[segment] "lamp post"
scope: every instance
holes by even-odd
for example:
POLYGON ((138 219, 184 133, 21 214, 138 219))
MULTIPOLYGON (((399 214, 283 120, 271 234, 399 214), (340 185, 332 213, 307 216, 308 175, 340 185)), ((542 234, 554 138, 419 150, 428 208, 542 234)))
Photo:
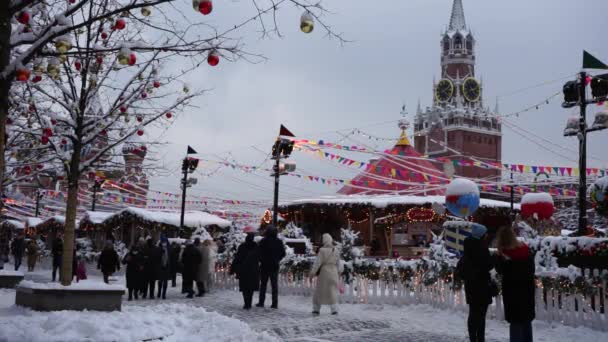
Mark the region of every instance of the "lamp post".
POLYGON ((195 154, 197 153, 192 147, 188 146, 187 151, 187 155, 182 162, 182 168, 183 176, 180 182, 180 184, 182 191, 181 214, 180 215, 180 233, 184 228, 185 206, 186 204, 187 188, 193 185, 197 182, 196 178, 192 178, 188 179, 188 174, 194 172, 198 166, 199 159, 193 158, 188 157, 189 154, 195 154))
POLYGON ((286 137, 295 137, 285 126, 281 125, 279 135, 272 147, 272 159, 276 161, 273 167, 273 171, 270 175, 274 177, 274 193, 272 225, 276 227, 278 222, 278 205, 279 189, 280 175, 295 171, 295 164, 291 163, 287 163, 281 164, 281 159, 287 159, 291 155, 294 146, 294 142, 286 137))
POLYGON ((92 188, 93 192, 92 200, 92 204, 91 211, 95 211, 96 205, 96 195, 98 191, 101 191, 102 186, 105 181, 106 180, 100 179, 95 179, 94 184, 92 188))
POLYGON ((579 235, 584 235, 587 227, 587 204, 586 199, 587 185, 586 147, 587 133, 602 130, 608 128, 608 113, 602 111, 596 115, 594 123, 592 127, 587 127, 586 118, 586 109, 587 105, 606 101, 608 93, 608 74, 592 77, 590 82, 592 90, 592 99, 586 100, 586 88, 588 81, 588 74, 584 71, 580 72, 577 80, 568 82, 563 86, 564 100, 562 107, 569 108, 576 106, 580 106, 580 113, 578 118, 570 118, 564 131, 564 136, 577 136, 579 140, 579 185, 578 190, 579 204, 578 208, 579 212, 579 223, 578 225, 579 235))

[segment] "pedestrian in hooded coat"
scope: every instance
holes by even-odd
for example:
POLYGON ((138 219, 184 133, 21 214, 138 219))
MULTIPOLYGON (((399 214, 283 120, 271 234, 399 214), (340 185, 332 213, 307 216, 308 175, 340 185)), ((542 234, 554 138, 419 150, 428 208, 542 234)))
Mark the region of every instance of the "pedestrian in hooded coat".
POLYGON ((54 282, 56 278, 57 271, 61 272, 61 268, 63 252, 63 242, 60 237, 58 237, 54 239, 52 246, 52 281, 54 282))
POLYGON ((31 239, 28 243, 26 249, 28 267, 28 271, 30 272, 34 271, 38 256, 38 251, 39 249, 37 244, 35 240, 31 239))
POLYGON ((201 262, 198 269, 196 283, 197 281, 198 293, 199 297, 204 295, 208 290, 208 286, 207 284, 210 271, 209 267, 211 251, 209 245, 208 240, 206 240, 200 245, 200 240, 196 239, 199 241, 198 246, 195 240, 195 246, 196 244, 201 256, 201 262))
POLYGON ((497 266, 497 272, 502 275, 502 290, 505 318, 510 324, 510 342, 529 342, 533 341, 532 325, 531 324, 535 317, 535 272, 534 257, 529 248, 525 243, 518 241, 511 227, 504 227, 499 230, 497 238, 497 247, 501 257, 497 266))
POLYGON ((242 243, 238 248, 230 269, 230 274, 236 274, 239 281, 239 289, 242 293, 244 301, 244 309, 248 310, 251 309, 253 293, 259 289, 260 280, 259 276, 260 272, 259 266, 260 258, 258 245, 254 241, 254 233, 248 233, 244 243, 242 243))
POLYGON ((20 234, 15 237, 15 238, 11 244, 11 251, 14 258, 14 270, 16 271, 19 269, 22 262, 23 255, 25 251, 25 242, 23 237, 24 236, 20 234))
POLYGON ((160 270, 161 258, 162 258, 161 251, 159 247, 155 246, 153 241, 151 238, 146 241, 146 246, 143 251, 144 259, 144 271, 143 269, 144 285, 143 297, 144 299, 149 295, 149 299, 155 299, 154 293, 155 285, 160 270))
POLYGON ((492 302, 490 269, 492 269, 491 260, 487 240, 487 230, 485 226, 474 223, 472 227, 471 236, 465 239, 464 244, 463 267, 466 302, 469 305, 468 326, 469 337, 471 342, 483 342, 485 339, 485 327, 486 315, 488 307, 492 302))
POLYGON ((261 241, 259 245, 260 263, 261 263, 260 272, 261 279, 260 288, 258 307, 264 307, 268 279, 271 283, 272 293, 272 303, 271 308, 278 309, 278 278, 279 264, 285 255, 285 248, 283 243, 277 236, 277 231, 275 227, 270 224, 265 232, 265 236, 261 241))
POLYGON ((193 298, 194 294, 193 282, 196 280, 198 269, 202 260, 201 255, 199 251, 192 243, 193 242, 188 241, 187 245, 182 254, 181 262, 183 266, 182 275, 183 279, 184 289, 187 294, 187 298, 193 298))
POLYGON ((169 261, 170 273, 171 285, 172 287, 176 287, 176 281, 178 270, 179 261, 181 252, 181 247, 182 246, 178 245, 175 241, 171 243, 170 248, 170 257, 169 261))
POLYGON ((329 234, 325 233, 322 237, 323 246, 319 250, 314 264, 311 270, 310 277, 318 276, 317 283, 313 298, 313 314, 316 315, 320 314, 321 305, 330 305, 332 314, 337 314, 338 292, 340 266, 340 258, 338 250, 334 247, 332 238, 329 234))
POLYGON ((209 292, 213 285, 213 282, 216 265, 217 255, 217 246, 213 240, 206 240, 209 244, 210 251, 209 260, 209 271, 208 273, 206 287, 207 285, 207 292, 208 290, 209 292))
POLYGON ((128 289, 128 301, 132 300, 134 295, 135 300, 139 299, 139 290, 143 287, 142 284, 144 281, 143 276, 144 258, 142 254, 137 246, 132 246, 129 252, 125 256, 122 261, 123 264, 126 264, 126 285, 128 289))
POLYGON ((167 237, 162 236, 160 246, 160 255, 161 253, 160 263, 157 276, 158 282, 158 290, 157 297, 159 298, 166 299, 166 294, 168 285, 168 281, 171 275, 170 264, 170 249, 167 237))
POLYGON ((105 283, 109 283, 109 276, 115 272, 120 270, 120 261, 119 257, 112 244, 111 241, 107 241, 103 251, 101 253, 98 262, 97 268, 101 270, 103 277, 105 283))

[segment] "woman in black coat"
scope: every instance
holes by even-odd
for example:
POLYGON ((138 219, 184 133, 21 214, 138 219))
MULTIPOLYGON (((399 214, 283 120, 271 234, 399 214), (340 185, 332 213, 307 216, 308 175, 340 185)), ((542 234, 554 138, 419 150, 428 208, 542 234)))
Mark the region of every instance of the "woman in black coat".
POLYGON ((185 292, 188 293, 187 298, 193 298, 194 294, 193 283, 196 278, 199 266, 202 261, 202 257, 198 249, 193 245, 189 240, 182 254, 181 260, 182 266, 183 264, 182 276, 184 287, 185 292))
POLYGON ((170 264, 170 248, 167 239, 163 237, 159 248, 161 256, 159 266, 157 270, 158 289, 157 296, 159 298, 166 299, 166 294, 168 285, 168 281, 171 275, 170 264))
POLYGON ((260 260, 258 246, 254 241, 254 234, 248 233, 245 242, 241 244, 238 248, 230 270, 230 274, 236 274, 239 281, 239 290, 243 293, 244 304, 243 308, 247 310, 251 308, 253 293, 259 289, 259 284, 260 280, 259 273, 259 262, 260 260))
POLYGON ((529 248, 525 243, 518 241, 511 227, 504 227, 499 230, 498 235, 497 246, 501 258, 497 266, 497 272, 502 275, 502 290, 505 318, 510 324, 510 342, 533 342, 532 326, 531 323, 535 317, 535 272, 534 257, 529 248))
POLYGON ((142 272, 143 272, 144 259, 142 254, 136 246, 133 246, 129 252, 125 256, 122 261, 122 263, 127 265, 126 272, 126 285, 128 289, 128 300, 131 301, 134 295, 135 299, 138 300, 138 291, 142 288, 143 278, 142 272))
POLYGON ((154 293, 155 285, 158 275, 160 267, 161 257, 161 251, 159 247, 155 246, 152 239, 148 239, 146 243, 147 244, 143 251, 144 257, 144 267, 143 274, 144 278, 143 295, 144 300, 149 293, 149 299, 154 299, 154 293))
POLYGON ((465 239, 464 244, 463 267, 466 301, 469 306, 468 327, 470 342, 481 342, 485 340, 485 324, 487 309, 492 302, 490 269, 492 269, 489 250, 487 244, 486 228, 479 224, 473 224, 471 236, 465 239))
POLYGON ((119 257, 112 245, 109 241, 106 245, 99 258, 97 268, 100 269, 103 274, 103 278, 105 283, 109 283, 109 276, 116 271, 120 270, 120 262, 119 257))

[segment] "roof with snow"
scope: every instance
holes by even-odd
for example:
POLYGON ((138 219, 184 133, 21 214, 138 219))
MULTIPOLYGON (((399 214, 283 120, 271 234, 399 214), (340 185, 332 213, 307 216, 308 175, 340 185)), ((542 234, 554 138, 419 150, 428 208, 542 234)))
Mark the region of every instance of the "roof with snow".
MULTIPOLYGON (((301 199, 292 201, 283 205, 286 206, 293 205, 316 204, 343 205, 352 204, 356 204, 373 206, 379 208, 383 208, 392 205, 420 205, 437 203, 441 204, 445 204, 445 196, 406 196, 392 195, 394 196, 384 195, 369 196, 359 195, 352 195, 350 196, 326 196, 310 199, 301 199)), ((506 202, 482 198, 480 201, 480 208, 510 208, 510 203, 506 202)), ((520 210, 520 204, 514 204, 514 209, 520 210)))
POLYGON ((446 192, 442 185, 447 183, 447 176, 431 162, 423 158, 411 145, 403 129, 400 139, 395 146, 378 160, 370 162, 366 169, 338 191, 339 194, 347 195, 360 194, 389 194, 412 195, 441 195, 446 192))
POLYGON ((93 224, 100 224, 109 217, 114 214, 113 212, 95 211, 86 211, 84 216, 83 217, 82 221, 88 221, 93 224))
MULTIPOLYGON (((176 227, 180 227, 180 213, 176 212, 166 212, 152 211, 139 208, 129 207, 107 217, 103 222, 106 223, 121 216, 121 215, 128 214, 135 216, 143 220, 163 224, 171 225, 176 227)), ((214 215, 200 211, 186 211, 184 217, 184 226, 192 228, 215 225, 224 228, 231 226, 231 222, 214 215)))

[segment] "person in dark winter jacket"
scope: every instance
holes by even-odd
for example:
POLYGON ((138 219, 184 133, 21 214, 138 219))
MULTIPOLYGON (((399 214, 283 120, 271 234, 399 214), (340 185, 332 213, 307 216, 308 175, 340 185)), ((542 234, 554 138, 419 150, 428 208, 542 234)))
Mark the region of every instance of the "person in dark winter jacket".
POLYGON ((193 282, 195 281, 197 274, 198 269, 202 260, 201 254, 197 248, 189 241, 187 245, 182 254, 181 262, 183 266, 182 275, 184 285, 184 289, 187 294, 187 298, 193 298, 194 294, 193 282))
POLYGON ((471 342, 483 342, 485 339, 485 325, 487 309, 492 302, 490 269, 492 269, 486 234, 487 230, 485 226, 474 223, 472 229, 470 237, 466 238, 464 242, 463 271, 466 301, 469 306, 468 327, 469 337, 471 342))
POLYGON ((260 278, 259 277, 259 265, 260 257, 258 245, 254 241, 254 234, 248 233, 245 242, 241 244, 238 248, 230 269, 230 274, 236 274, 239 281, 239 289, 242 293, 244 301, 244 309, 248 310, 251 309, 253 293, 259 289, 260 278))
POLYGON ((503 227, 498 231, 497 247, 501 257, 497 266, 497 272, 502 275, 502 290, 505 318, 510 324, 510 342, 529 342, 533 341, 532 325, 531 324, 535 317, 535 271, 534 258, 529 248, 525 243, 518 241, 511 227, 503 227))
POLYGON ((176 242, 172 242, 170 246, 170 253, 169 266, 171 283, 171 287, 176 287, 176 281, 178 270, 179 261, 181 250, 181 246, 179 246, 176 242))
POLYGON ((120 270, 120 259, 111 242, 107 241, 106 245, 103 251, 102 251, 98 260, 97 268, 101 270, 103 277, 105 283, 109 283, 109 276, 115 272, 120 270))
POLYGON ((161 251, 159 247, 155 246, 152 239, 148 239, 146 242, 146 246, 143 251, 144 259, 144 268, 143 272, 144 280, 144 286, 143 297, 144 299, 149 295, 149 299, 155 299, 154 294, 155 285, 158 275, 160 271, 161 255, 161 251))
POLYGON ((17 271, 20 267, 24 253, 25 249, 25 243, 24 238, 22 234, 18 234, 15 238, 11 244, 11 251, 14 258, 14 270, 17 271))
POLYGON ((139 291, 142 287, 143 279, 143 275, 144 259, 142 254, 137 246, 132 246, 129 252, 125 256, 122 261, 122 263, 127 265, 126 268, 126 285, 128 289, 128 300, 131 301, 134 295, 135 300, 139 299, 138 297, 139 291))
POLYGON ((264 306, 267 284, 269 279, 270 279, 272 291, 272 303, 271 308, 278 309, 278 278, 279 264, 285 255, 285 248, 283 243, 277 236, 277 229, 273 226, 268 226, 264 237, 259 244, 259 251, 261 267, 260 270, 261 282, 260 286, 259 301, 256 306, 260 307, 264 306))
POLYGON ((168 285, 168 281, 171 275, 170 262, 170 249, 167 238, 163 236, 161 239, 160 248, 160 263, 158 269, 157 277, 158 283, 158 290, 157 297, 159 298, 166 299, 166 294, 168 285))
POLYGON ((53 283, 56 279, 56 277, 57 271, 61 272, 61 268, 63 252, 63 242, 61 238, 60 237, 56 237, 53 242, 52 247, 52 279, 53 283))

